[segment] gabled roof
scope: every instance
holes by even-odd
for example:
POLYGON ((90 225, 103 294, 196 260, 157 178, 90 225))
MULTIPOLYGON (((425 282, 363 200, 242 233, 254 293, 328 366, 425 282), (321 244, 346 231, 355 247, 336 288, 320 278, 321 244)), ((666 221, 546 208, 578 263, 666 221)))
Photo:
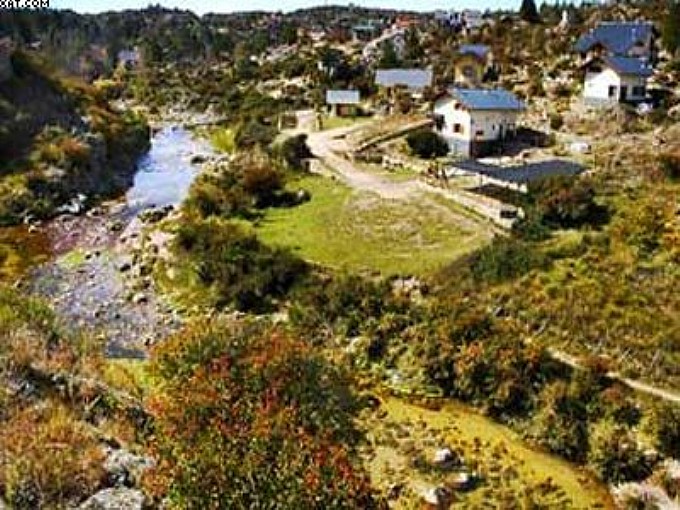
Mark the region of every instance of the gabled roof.
POLYGON ((458 54, 463 55, 473 55, 482 60, 486 59, 490 52, 490 48, 486 45, 477 44, 461 45, 458 50, 458 54))
POLYGON ((360 104, 360 94, 358 90, 328 90, 326 93, 326 104, 330 105, 343 104, 360 104))
POLYGON ((460 102, 469 110, 497 110, 520 111, 525 108, 524 103, 520 100, 511 92, 501 89, 474 89, 452 88, 447 91, 449 95, 460 102))
POLYGON ((475 160, 468 160, 458 162, 454 165, 458 168, 487 176, 502 181, 522 184, 558 176, 574 177, 586 170, 583 166, 573 162, 559 159, 550 160, 508 167, 500 167, 483 163, 475 160))
POLYGON ((595 46, 599 44, 611 53, 617 55, 626 55, 636 43, 643 42, 651 35, 656 32, 654 26, 651 22, 641 21, 639 22, 602 22, 595 28, 588 33, 580 37, 575 46, 575 50, 580 53, 585 53, 595 46))
POLYGON ((422 89, 431 85, 433 78, 433 74, 431 70, 413 69, 377 69, 375 83, 383 87, 404 86, 410 89, 422 89))
POLYGON ((646 61, 636 58, 615 56, 617 57, 604 57, 603 62, 619 74, 627 75, 631 75, 643 77, 650 77, 654 73, 652 68, 646 61))

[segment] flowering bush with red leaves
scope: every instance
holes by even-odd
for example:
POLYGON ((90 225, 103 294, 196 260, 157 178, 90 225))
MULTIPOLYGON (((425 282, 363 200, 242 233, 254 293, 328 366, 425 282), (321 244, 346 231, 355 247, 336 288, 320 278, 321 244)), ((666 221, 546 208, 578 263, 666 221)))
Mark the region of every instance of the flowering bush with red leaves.
POLYGON ((307 345, 278 332, 247 325, 236 326, 217 321, 193 325, 163 345, 154 353, 153 368, 160 385, 149 406, 157 422, 151 448, 158 461, 157 467, 147 478, 147 487, 155 497, 167 497, 174 508, 376 508, 366 477, 353 464, 353 448, 358 437, 352 422, 358 403, 349 390, 345 376, 338 368, 331 366, 307 345))

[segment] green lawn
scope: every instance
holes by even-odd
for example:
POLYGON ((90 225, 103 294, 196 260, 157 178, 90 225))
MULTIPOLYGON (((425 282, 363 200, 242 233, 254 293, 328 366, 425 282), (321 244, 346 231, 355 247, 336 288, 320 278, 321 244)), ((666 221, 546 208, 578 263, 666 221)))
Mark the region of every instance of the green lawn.
POLYGON ((487 227, 452 206, 445 206, 425 195, 406 201, 389 201, 369 193, 358 193, 337 182, 323 177, 314 176, 302 179, 295 185, 311 192, 312 200, 298 207, 269 210, 256 227, 257 235, 268 244, 289 247, 306 259, 330 267, 352 271, 378 271, 384 275, 407 274, 424 275, 478 247, 488 239, 487 227))
POLYGON ((327 116, 323 116, 322 122, 323 130, 328 130, 335 129, 352 126, 364 123, 372 119, 369 117, 349 117, 327 116))

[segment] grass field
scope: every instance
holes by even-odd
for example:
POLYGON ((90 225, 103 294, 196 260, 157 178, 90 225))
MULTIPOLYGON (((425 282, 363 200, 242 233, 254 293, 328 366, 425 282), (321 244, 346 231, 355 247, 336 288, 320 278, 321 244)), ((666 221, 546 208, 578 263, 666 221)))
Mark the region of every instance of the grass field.
POLYGON ((447 206, 424 195, 415 197, 406 201, 386 200, 370 193, 355 192, 338 182, 322 177, 303 178, 296 186, 311 191, 312 201, 293 208, 269 210, 256 227, 257 235, 268 244, 289 247, 305 259, 330 267, 349 271, 379 272, 384 275, 422 275, 430 272, 485 243, 489 237, 487 227, 451 206, 447 206))
POLYGON ((348 117, 328 116, 324 116, 322 120, 323 131, 328 130, 335 129, 357 125, 365 123, 372 119, 369 117, 348 117))
POLYGON ((415 457, 429 462, 438 448, 449 447, 464 459, 464 465, 481 475, 481 483, 469 492, 455 491, 452 508, 478 509, 495 508, 541 508, 580 509, 613 508, 607 489, 567 463, 551 455, 532 449, 514 432, 461 405, 448 403, 438 411, 429 410, 393 397, 384 397, 380 408, 381 414, 368 419, 363 423, 369 432, 370 452, 366 456, 366 463, 374 485, 384 490, 394 483, 404 484, 402 495, 393 507, 400 509, 422 509, 421 495, 425 490, 444 484, 457 471, 447 472, 415 468, 410 465, 415 457))

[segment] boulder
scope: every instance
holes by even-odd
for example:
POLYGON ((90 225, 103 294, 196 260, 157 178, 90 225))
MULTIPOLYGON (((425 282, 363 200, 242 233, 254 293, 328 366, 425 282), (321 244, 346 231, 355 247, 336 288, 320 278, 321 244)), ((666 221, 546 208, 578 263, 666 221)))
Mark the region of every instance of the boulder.
POLYGON ((92 496, 83 503, 79 508, 81 510, 143 510, 145 498, 143 494, 140 490, 124 488, 109 488, 101 491, 92 496))
POLYGON ((197 155, 192 156, 189 162, 193 165, 200 165, 206 162, 206 158, 205 156, 200 154, 195 154, 197 155))
POLYGON ((440 467, 444 467, 451 466, 457 463, 458 459, 456 455, 450 448, 446 447, 447 448, 442 448, 436 451, 433 460, 434 464, 440 467))
POLYGON ((461 472, 456 474, 451 478, 447 480, 447 485, 451 488, 455 490, 462 491, 471 490, 475 483, 475 476, 467 472, 461 472))
POLYGON ((126 272, 130 270, 132 266, 131 262, 128 260, 122 260, 118 266, 118 271, 122 273, 126 272))
POLYGON ((133 304, 144 304, 148 302, 148 298, 145 294, 140 292, 141 293, 137 293, 132 296, 131 300, 133 304))
POLYGON ((109 482, 116 486, 128 486, 135 485, 141 478, 143 472, 153 467, 154 464, 152 459, 134 454, 124 449, 107 449, 107 456, 103 466, 108 476, 109 482))
POLYGON ((578 154, 589 154, 591 151, 591 145, 586 142, 574 142, 569 145, 570 152, 578 154))
POLYGON ((450 499, 451 495, 448 490, 444 487, 433 487, 435 488, 430 488, 424 491, 422 494, 423 501, 427 504, 435 507, 436 508, 444 508, 447 504, 450 499))

